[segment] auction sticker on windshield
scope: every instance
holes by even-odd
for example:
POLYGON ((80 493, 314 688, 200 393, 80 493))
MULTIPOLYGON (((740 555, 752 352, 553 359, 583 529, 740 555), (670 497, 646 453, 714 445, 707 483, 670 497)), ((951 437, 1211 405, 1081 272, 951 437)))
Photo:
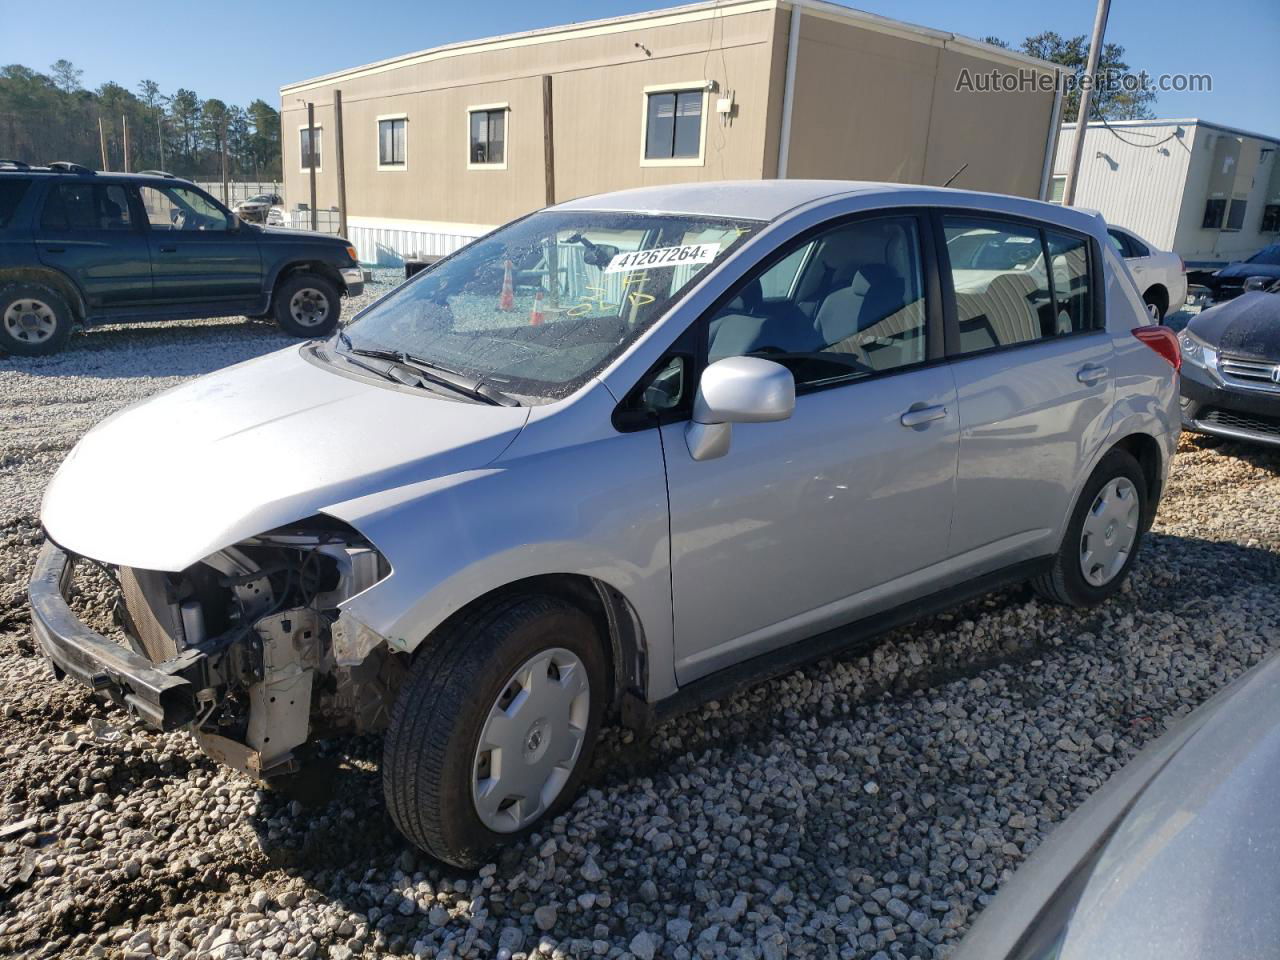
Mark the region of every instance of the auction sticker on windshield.
POLYGON ((701 243, 634 251, 615 255, 604 271, 606 274, 623 271, 655 269, 680 265, 701 265, 710 263, 714 260, 720 249, 720 243, 701 243))

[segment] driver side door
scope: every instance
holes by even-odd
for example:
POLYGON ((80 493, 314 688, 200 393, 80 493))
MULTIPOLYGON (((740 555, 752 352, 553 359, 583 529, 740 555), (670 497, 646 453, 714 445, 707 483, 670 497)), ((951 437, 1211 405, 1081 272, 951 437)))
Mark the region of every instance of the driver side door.
POLYGON ((262 299, 264 278, 257 236, 252 228, 237 227, 232 218, 206 195, 190 186, 175 185, 142 185, 138 191, 147 219, 155 304, 208 306, 231 314, 239 309, 251 309, 262 299))
POLYGON ((898 604, 940 578, 952 516, 959 430, 955 382, 944 359, 937 279, 929 269, 929 233, 921 216, 870 216, 821 228, 785 245, 742 280, 702 322, 708 361, 749 354, 781 363, 794 373, 797 397, 793 416, 780 422, 734 424, 728 453, 713 460, 692 458, 683 422, 661 426, 667 470, 671 529, 671 564, 677 681, 682 684, 744 660, 898 604))

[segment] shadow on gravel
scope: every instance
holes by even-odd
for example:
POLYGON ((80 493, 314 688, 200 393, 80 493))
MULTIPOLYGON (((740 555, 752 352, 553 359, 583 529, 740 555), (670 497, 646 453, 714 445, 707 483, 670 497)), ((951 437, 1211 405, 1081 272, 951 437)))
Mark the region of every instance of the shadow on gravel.
POLYGON ((71 338, 65 350, 50 357, 21 358, 0 355, 0 371, 12 370, 36 377, 147 378, 194 377, 301 342, 282 332, 272 323, 241 318, 225 318, 209 321, 193 321, 105 326, 79 332, 71 338))
POLYGON ((1252 466, 1280 475, 1280 447, 1274 447, 1235 441, 1223 438, 1200 434, 1183 434, 1190 438, 1195 448, 1204 451, 1211 451, 1221 456, 1243 460, 1252 466))

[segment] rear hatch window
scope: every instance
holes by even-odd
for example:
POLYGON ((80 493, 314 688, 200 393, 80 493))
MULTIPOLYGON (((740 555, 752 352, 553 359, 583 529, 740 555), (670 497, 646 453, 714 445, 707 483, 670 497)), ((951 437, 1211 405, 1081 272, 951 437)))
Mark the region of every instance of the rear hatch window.
POLYGON ((20 203, 30 186, 32 180, 26 179, 5 177, 0 179, 0 229, 6 228, 11 221, 20 203))

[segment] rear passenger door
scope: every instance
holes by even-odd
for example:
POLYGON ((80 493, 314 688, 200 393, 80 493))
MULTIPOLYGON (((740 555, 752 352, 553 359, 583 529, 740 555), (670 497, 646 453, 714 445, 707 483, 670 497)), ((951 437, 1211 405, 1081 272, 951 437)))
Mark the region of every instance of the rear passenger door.
POLYGON ((1053 552, 1071 504, 1080 468, 1103 443, 1114 390, 1111 337, 1106 333, 1100 254, 1092 238, 1060 229, 1046 229, 1033 222, 946 211, 937 220, 942 287, 947 313, 947 346, 958 394, 960 438, 955 512, 949 554, 972 559, 970 572, 977 573, 1053 552))
POLYGON ((96 311, 125 308, 146 303, 151 295, 151 268, 147 240, 125 187, 119 184, 71 181, 51 183, 48 187, 36 230, 37 255, 43 263, 66 274, 78 285, 85 297, 91 314, 96 311))

